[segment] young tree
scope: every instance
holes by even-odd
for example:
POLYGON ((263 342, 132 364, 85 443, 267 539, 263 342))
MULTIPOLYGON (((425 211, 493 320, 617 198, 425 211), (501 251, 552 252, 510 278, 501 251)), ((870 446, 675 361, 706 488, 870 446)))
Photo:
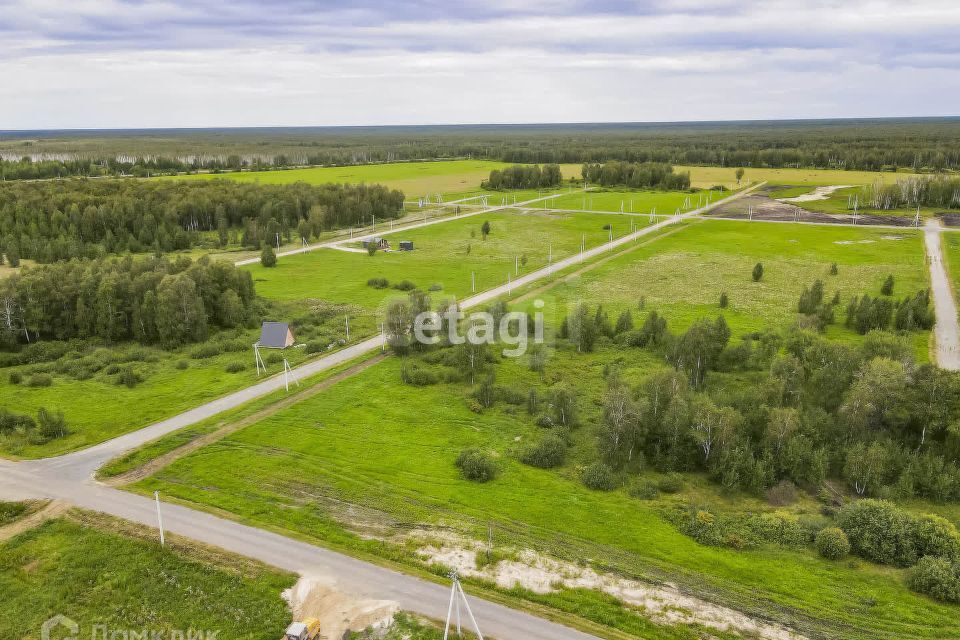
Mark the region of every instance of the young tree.
POLYGON ((754 282, 758 282, 762 279, 764 272, 764 268, 762 263, 757 263, 754 267, 752 273, 752 278, 754 282))
POLYGON ((728 308, 729 302, 728 294, 725 291, 721 293, 719 301, 719 305, 722 310, 728 308))
POLYGON ((627 387, 617 378, 613 376, 603 399, 603 409, 601 427, 599 433, 599 450, 602 458, 615 470, 632 461, 635 452, 642 448, 642 432, 638 409, 627 387))
POLYGON ((881 293, 886 296, 892 296, 894 289, 894 278, 892 274, 891 274, 886 277, 883 283, 881 289, 881 293))
POLYGON ((741 167, 736 169, 735 173, 738 186, 739 186, 743 177, 745 172, 744 168, 741 167))
POLYGON ((489 221, 484 221, 481 227, 482 240, 486 240, 491 231, 491 226, 489 221))
POLYGON ((262 267, 271 268, 275 266, 277 262, 277 258, 275 252, 269 244, 265 244, 262 250, 260 260, 262 267))
POLYGON ((555 423, 567 427, 575 426, 577 422, 577 412, 576 393, 574 388, 563 383, 555 385, 551 390, 550 397, 551 412, 555 423))

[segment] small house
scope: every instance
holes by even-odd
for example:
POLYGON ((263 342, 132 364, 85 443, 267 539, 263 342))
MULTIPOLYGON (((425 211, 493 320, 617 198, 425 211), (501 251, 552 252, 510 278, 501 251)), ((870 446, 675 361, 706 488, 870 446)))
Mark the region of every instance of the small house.
POLYGON ((278 322, 263 322, 262 325, 260 338, 258 341, 257 346, 265 348, 279 349, 283 349, 294 345, 295 341, 294 335, 289 327, 288 323, 278 322))
POLYGON ((413 241, 399 241, 399 251, 413 251, 414 247, 413 241))
POLYGON ((390 250, 390 245, 389 241, 385 238, 381 237, 375 237, 366 240, 362 240, 361 243, 364 248, 368 248, 372 245, 376 247, 379 250, 390 250))

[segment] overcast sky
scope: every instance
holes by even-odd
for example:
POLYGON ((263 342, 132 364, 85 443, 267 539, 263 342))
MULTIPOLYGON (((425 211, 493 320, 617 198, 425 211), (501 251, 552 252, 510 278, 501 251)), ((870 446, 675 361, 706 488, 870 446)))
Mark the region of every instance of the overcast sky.
POLYGON ((652 121, 889 116, 958 115, 960 107, 960 1, 729 2, 725 0, 643 2, 552 0, 466 0, 311 2, 299 0, 205 2, 191 1, 0 0, 0 129, 550 122, 652 121))

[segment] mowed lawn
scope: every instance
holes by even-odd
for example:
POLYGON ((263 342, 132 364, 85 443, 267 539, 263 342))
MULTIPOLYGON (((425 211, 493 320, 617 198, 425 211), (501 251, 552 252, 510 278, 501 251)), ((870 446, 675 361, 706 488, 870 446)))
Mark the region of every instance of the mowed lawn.
POLYGON ((293 576, 227 554, 186 548, 169 540, 166 550, 153 540, 138 539, 129 535, 132 525, 89 516, 107 523, 103 528, 67 518, 48 522, 0 545, 0 593, 4 594, 0 615, 0 638, 39 639, 44 621, 62 613, 80 626, 80 638, 90 638, 94 625, 104 625, 125 637, 132 631, 139 633, 146 629, 168 639, 176 631, 186 638, 189 630, 218 632, 221 639, 273 640, 280 637, 291 616, 280 592, 294 582, 293 576))
POLYGON ((409 252, 378 252, 375 256, 333 249, 326 249, 280 258, 275 268, 264 268, 258 264, 249 266, 259 295, 282 300, 322 299, 334 302, 348 302, 374 309, 399 292, 392 289, 374 289, 366 284, 370 278, 386 278, 392 285, 406 279, 425 291, 435 285, 443 288, 430 293, 436 299, 451 296, 462 298, 471 293, 471 274, 475 274, 476 292, 506 284, 508 276, 514 278, 546 266, 551 250, 554 262, 579 252, 581 243, 588 249, 607 242, 611 232, 618 237, 630 232, 631 224, 646 227, 648 220, 597 214, 503 211, 471 217, 386 236, 396 249, 400 240, 413 240, 415 249, 409 252), (491 232, 484 241, 481 228, 484 222, 490 222, 491 232))
MULTIPOLYGON (((214 174, 205 173, 157 178, 184 180, 226 179, 244 182, 259 182, 265 184, 289 184, 302 181, 312 184, 337 183, 357 183, 380 184, 403 191, 408 199, 416 199, 422 196, 451 193, 464 193, 479 189, 481 182, 487 179, 492 170, 505 168, 512 165, 503 162, 479 160, 454 160, 448 161, 391 163, 337 167, 324 167, 254 172, 245 171, 214 174)), ((561 165, 564 177, 575 177, 580 175, 580 165, 561 165)))
MULTIPOLYGON (((677 332, 698 318, 720 314, 719 298, 726 291, 730 306, 722 311, 735 335, 792 324, 796 317, 796 307, 801 290, 818 279, 824 281, 827 301, 839 290, 842 302, 837 309, 837 323, 828 329, 827 335, 833 339, 856 340, 858 335, 842 326, 845 308, 851 296, 866 294, 877 296, 887 274, 895 276, 895 298, 909 296, 929 285, 921 232, 909 229, 892 231, 862 228, 701 220, 686 223, 686 228, 560 284, 550 291, 561 305, 571 305, 580 300, 593 304, 603 303, 614 319, 621 309, 632 309, 635 316, 642 297, 648 309, 657 309, 677 332), (753 283, 751 272, 757 262, 765 266, 762 281, 753 283), (838 275, 829 275, 831 263, 838 263, 838 275)), ((929 332, 914 333, 917 359, 928 360, 929 332)))
MULTIPOLYGON (((699 545, 665 521, 655 504, 632 499, 623 491, 602 494, 582 487, 577 467, 593 458, 593 423, 603 390, 604 365, 617 358, 624 377, 634 383, 662 365, 652 353, 603 345, 594 355, 579 355, 567 350, 550 351, 545 382, 527 369, 524 359, 503 361, 497 367, 497 383, 522 391, 537 385, 543 394, 552 380, 575 378, 586 423, 574 431, 574 458, 558 470, 543 471, 517 463, 515 452, 544 433, 522 409, 502 404, 481 414, 470 411, 464 385, 411 386, 400 383, 400 362, 393 358, 178 461, 132 489, 144 493, 160 490, 169 497, 238 515, 245 522, 285 529, 318 541, 395 556, 397 551, 347 532, 344 522, 363 528, 365 513, 345 507, 344 502, 375 510, 375 521, 446 526, 482 538, 491 520, 502 544, 529 547, 569 558, 588 557, 626 573, 672 580, 711 592, 730 605, 779 620, 794 621, 829 638, 940 638, 960 635, 958 610, 908 591, 904 572, 863 563, 833 563, 817 558, 812 551, 775 548, 738 552, 699 545), (459 452, 474 445, 497 453, 503 473, 491 483, 479 485, 462 480, 453 463, 459 452)), ((820 276, 831 294, 838 287, 849 293, 876 293, 885 274, 894 273, 899 295, 926 285, 923 255, 918 233, 906 233, 901 240, 883 239, 883 230, 703 221, 610 260, 542 293, 564 307, 579 300, 604 304, 612 315, 646 297, 646 307, 665 314, 676 332, 698 317, 715 317, 720 290, 728 290, 732 307, 724 312, 735 333, 791 324, 800 288, 820 276), (762 282, 753 284, 749 271, 758 259, 768 268, 762 282), (839 275, 828 276, 830 263, 838 263, 839 275)), ((855 340, 855 333, 835 326, 830 337, 855 340)), ((928 341, 927 333, 917 333, 917 346, 928 341)))

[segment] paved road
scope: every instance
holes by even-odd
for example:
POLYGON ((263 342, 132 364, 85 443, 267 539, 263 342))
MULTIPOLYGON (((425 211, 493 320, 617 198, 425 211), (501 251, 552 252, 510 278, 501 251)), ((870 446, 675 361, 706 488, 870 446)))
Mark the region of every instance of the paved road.
POLYGON ((952 285, 943 261, 940 220, 928 219, 924 232, 936 317, 936 323, 934 329, 938 364, 942 368, 955 371, 960 370, 960 325, 958 325, 958 314, 952 285))
MULTIPOLYGON (((366 598, 397 600, 402 608, 435 618, 445 617, 449 593, 445 587, 318 547, 177 505, 164 504, 164 525, 169 531, 295 572, 330 576, 345 594, 366 598)), ((154 439, 281 388, 284 384, 282 374, 169 419, 81 451, 53 458, 18 463, 0 460, 0 499, 13 500, 51 498, 151 526, 156 522, 155 504, 150 499, 98 484, 93 479, 94 471, 108 460, 154 439)), ((484 632, 502 640, 582 640, 593 636, 493 603, 473 598, 472 606, 484 632)), ((667 219, 520 277, 515 281, 465 299, 459 305, 465 310, 489 302, 519 287, 544 279, 559 271, 637 240, 685 218, 698 215, 715 204, 667 219)), ((382 348, 382 337, 376 336, 330 355, 297 367, 291 375, 296 379, 304 378, 357 357, 382 348)), ((747 190, 731 197, 741 197, 751 190, 747 190)))
MULTIPOLYGON (((329 577, 338 590, 358 598, 386 599, 397 601, 403 609, 442 620, 448 606, 449 588, 273 533, 243 525, 180 506, 165 503, 162 507, 165 530, 249 557, 292 572, 329 577)), ((42 463, 22 463, 18 465, 0 462, 0 499, 57 498, 81 507, 117 516, 152 527, 156 526, 155 502, 147 498, 97 485, 60 480, 42 463)), ((589 640, 592 636, 546 620, 471 596, 471 606, 484 634, 503 640, 589 640)))

